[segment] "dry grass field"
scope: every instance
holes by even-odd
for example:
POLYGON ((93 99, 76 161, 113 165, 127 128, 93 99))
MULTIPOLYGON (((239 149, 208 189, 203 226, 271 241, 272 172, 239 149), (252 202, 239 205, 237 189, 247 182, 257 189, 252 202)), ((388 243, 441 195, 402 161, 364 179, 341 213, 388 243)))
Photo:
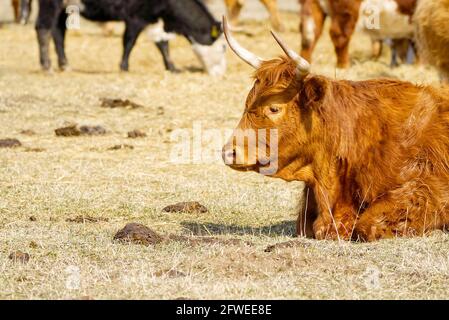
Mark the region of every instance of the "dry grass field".
MULTIPOLYGON (((170 152, 177 142, 170 139, 173 130, 179 128, 192 129, 193 123, 200 123, 203 129, 233 129, 240 117, 245 97, 252 83, 250 76, 252 70, 228 51, 228 71, 224 79, 213 79, 198 71, 199 65, 187 41, 178 37, 172 44, 173 61, 184 71, 175 75, 165 72, 158 52, 144 35, 140 38, 131 58, 131 72, 126 74, 117 71, 122 48, 120 35, 105 38, 99 26, 82 21, 82 31, 68 33, 67 52, 72 68, 71 72, 46 74, 39 70, 35 34, 32 26, 23 27, 8 23, 0 26, 0 138, 18 138, 22 147, 0 150, 0 299, 172 299, 176 298, 203 299, 236 298, 287 299, 447 299, 449 295, 449 234, 435 232, 426 238, 386 240, 375 243, 344 243, 300 239, 297 246, 264 252, 268 245, 292 239, 302 184, 274 180, 251 173, 235 173, 219 162, 204 164, 175 164, 170 161, 170 152), (141 223, 163 234, 217 237, 215 243, 191 243, 170 240, 152 247, 113 241, 114 234, 129 222, 141 223), (54 130, 68 123, 103 126, 108 132, 102 136, 56 137, 54 130), (161 208, 182 201, 198 201, 208 208, 208 213, 166 213, 161 208), (137 109, 101 108, 101 98, 129 99, 144 106, 137 109), (17 249, 31 256, 28 263, 13 261, 7 257, 17 249), (146 138, 128 139, 127 132, 138 128, 148 134, 146 138), (80 216, 98 218, 98 221, 80 223, 67 221, 80 216), (226 243, 226 239, 239 239, 250 243, 226 243), (115 150, 109 148, 122 144, 134 147, 115 150)), ((377 62, 369 61, 370 42, 363 34, 357 34, 352 43, 353 68, 345 71, 334 69, 335 59, 327 33, 320 42, 315 54, 314 72, 338 78, 361 79, 376 77, 394 77, 418 83, 438 83, 436 72, 424 67, 406 66, 390 70, 388 52, 377 62)), ((252 35, 236 35, 247 47, 265 57, 275 57, 281 52, 270 37, 268 23, 258 20, 244 20, 243 25, 252 35)), ((283 12, 288 29, 283 36, 292 46, 299 47, 297 14, 283 12)))

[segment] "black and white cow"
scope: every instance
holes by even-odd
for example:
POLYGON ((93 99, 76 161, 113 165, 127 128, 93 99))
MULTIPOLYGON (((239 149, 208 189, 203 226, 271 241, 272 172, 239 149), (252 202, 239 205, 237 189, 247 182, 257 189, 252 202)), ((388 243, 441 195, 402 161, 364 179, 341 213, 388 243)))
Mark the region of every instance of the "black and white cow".
MULTIPOLYGON (((194 52, 201 63, 205 71, 212 76, 221 76, 225 73, 227 65, 225 57, 226 47, 224 39, 220 39, 216 41, 211 45, 201 45, 193 39, 191 39, 191 45, 194 52)), ((163 21, 159 19, 159 22, 149 27, 147 33, 150 40, 153 41, 162 53, 165 66, 167 70, 176 72, 178 71, 171 60, 169 52, 169 41, 175 38, 175 34, 166 32, 165 33, 163 21)))
MULTIPOLYGON (((222 38, 221 23, 214 19, 212 15, 201 0, 72 0, 39 0, 39 12, 36 24, 36 28, 40 53, 40 62, 43 69, 48 71, 51 67, 51 62, 49 58, 49 45, 51 37, 53 37, 58 58, 59 67, 63 70, 67 68, 68 64, 64 48, 65 35, 67 26, 68 13, 67 7, 72 6, 77 6, 81 15, 86 19, 99 22, 116 21, 123 21, 126 27, 123 39, 124 51, 120 68, 124 71, 129 70, 129 57, 139 35, 148 25, 157 23, 162 19, 164 32, 176 33, 184 36, 195 46, 217 47, 219 54, 215 54, 215 60, 225 61, 224 47, 217 41, 222 38)), ((155 42, 162 55, 167 69, 174 72, 175 68, 169 57, 168 44, 167 39, 163 39, 155 42)), ((219 73, 224 73, 223 67, 221 67, 219 73)), ((221 62, 220 65, 225 67, 225 63, 221 62)))

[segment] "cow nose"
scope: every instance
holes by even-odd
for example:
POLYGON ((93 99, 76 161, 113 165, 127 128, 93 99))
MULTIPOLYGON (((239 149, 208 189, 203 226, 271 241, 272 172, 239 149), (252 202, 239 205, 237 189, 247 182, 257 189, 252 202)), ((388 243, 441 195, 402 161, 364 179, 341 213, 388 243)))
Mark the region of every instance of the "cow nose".
POLYGON ((230 165, 234 164, 236 156, 236 150, 233 148, 227 147, 225 146, 222 151, 222 158, 224 162, 226 165, 230 165))

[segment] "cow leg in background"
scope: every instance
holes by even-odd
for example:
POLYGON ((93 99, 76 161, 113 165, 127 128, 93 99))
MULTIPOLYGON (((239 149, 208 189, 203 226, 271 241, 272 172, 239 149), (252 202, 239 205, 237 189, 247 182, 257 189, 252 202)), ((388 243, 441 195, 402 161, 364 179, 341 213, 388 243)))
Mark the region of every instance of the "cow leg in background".
POLYGON ((171 72, 179 72, 179 71, 174 65, 170 57, 169 50, 169 41, 163 40, 164 41, 159 41, 155 43, 160 52, 161 52, 166 70, 167 70, 171 72))
POLYGON ((58 19, 57 25, 53 28, 52 33, 56 51, 57 52, 59 68, 64 71, 68 69, 68 64, 67 59, 65 53, 65 43, 66 25, 67 15, 64 9, 60 15, 58 19))
POLYGON ((361 6, 361 0, 352 1, 336 0, 330 2, 332 8, 332 12, 338 12, 338 14, 333 15, 330 31, 330 35, 333 42, 337 58, 337 68, 346 68, 350 66, 349 50, 349 46, 351 38, 355 30, 359 14, 360 4, 361 6))
POLYGON ((280 31, 281 32, 285 30, 285 28, 281 21, 277 4, 277 0, 261 0, 261 1, 264 5, 268 11, 270 15, 270 20, 273 27, 276 31, 280 31))
POLYGON ((19 0, 12 0, 12 4, 14 13, 14 18, 16 22, 19 22, 20 17, 19 4, 19 0))
POLYGON ((325 12, 321 8, 318 3, 314 0, 302 0, 301 3, 300 19, 301 19, 300 25, 301 41, 301 56, 311 63, 312 59, 312 54, 315 47, 322 33, 324 23, 326 16, 325 12))
POLYGON ((21 0, 20 3, 20 22, 22 25, 26 25, 29 21, 29 20, 31 13, 32 4, 32 0, 21 0))
POLYGON ((225 3, 227 11, 227 15, 232 25, 236 25, 237 23, 238 17, 243 6, 243 0, 225 0, 225 3))
POLYGON ((381 40, 372 40, 372 57, 374 60, 378 60, 381 56, 383 51, 383 41, 381 40))
POLYGON ((161 54, 163 58, 165 69, 172 72, 180 72, 174 65, 170 57, 169 48, 169 41, 175 38, 175 34, 165 32, 164 28, 164 24, 162 20, 159 20, 156 24, 152 24, 148 29, 148 35, 150 40, 155 43, 161 54))
POLYGON ((122 71, 129 71, 129 57, 138 37, 142 31, 146 26, 146 24, 140 21, 126 21, 126 29, 124 34, 123 43, 124 49, 122 61, 120 67, 122 71))
POLYGON ((40 62, 42 69, 47 71, 51 69, 51 61, 49 57, 49 47, 51 36, 51 30, 45 29, 38 29, 37 32, 38 42, 39 46, 40 62))
POLYGON ((393 39, 391 49, 392 47, 392 57, 390 65, 391 68, 399 66, 399 64, 398 57, 400 61, 402 63, 408 63, 408 59, 407 58, 409 50, 410 44, 410 43, 409 39, 393 39))
POLYGON ((302 206, 298 215, 296 226, 296 232, 297 236, 312 238, 314 237, 313 224, 318 214, 316 200, 312 188, 306 186, 304 189, 304 197, 303 195, 304 202, 302 206))
POLYGON ((43 70, 50 70, 51 66, 51 62, 49 56, 49 46, 53 28, 56 23, 62 9, 62 2, 55 1, 51 0, 39 0, 39 8, 45 8, 45 10, 40 10, 37 19, 35 29, 36 29, 38 41, 40 58, 40 63, 43 70))

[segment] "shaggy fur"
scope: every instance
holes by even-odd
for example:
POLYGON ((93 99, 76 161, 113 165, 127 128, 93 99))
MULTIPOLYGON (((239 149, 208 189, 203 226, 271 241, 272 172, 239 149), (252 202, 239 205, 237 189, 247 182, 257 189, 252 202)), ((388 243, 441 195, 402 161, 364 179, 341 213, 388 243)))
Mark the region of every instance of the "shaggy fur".
POLYGON ((413 19, 415 24, 415 34, 417 41, 419 51, 424 61, 436 67, 439 71, 441 78, 444 82, 449 83, 449 0, 428 0, 419 2, 413 19))
MULTIPOLYGON (((305 215, 301 213, 298 219, 298 234, 312 235, 318 239, 360 239, 368 241, 399 236, 412 236, 423 235, 432 230, 445 228, 449 223, 449 101, 449 90, 417 85, 396 80, 382 79, 355 82, 332 80, 323 76, 311 75, 299 80, 295 73, 295 64, 286 57, 265 62, 255 73, 256 82, 247 100, 246 109, 238 129, 276 128, 279 132, 279 152, 277 162, 278 171, 271 176, 289 181, 297 180, 305 182, 308 188, 308 204, 305 215), (278 107, 274 114, 268 111, 274 105, 278 107)), ((259 171, 260 167, 252 165, 236 167, 230 164, 234 169, 259 171)), ((235 148, 231 140, 225 148, 235 148)))

